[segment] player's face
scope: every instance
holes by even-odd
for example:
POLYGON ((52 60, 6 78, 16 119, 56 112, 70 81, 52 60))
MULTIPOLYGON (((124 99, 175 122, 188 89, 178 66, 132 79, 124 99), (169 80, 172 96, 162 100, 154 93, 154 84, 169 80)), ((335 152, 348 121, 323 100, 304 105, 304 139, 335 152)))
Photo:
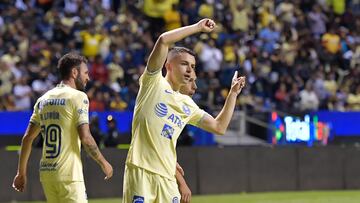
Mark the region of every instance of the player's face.
POLYGON ((177 81, 173 81, 180 85, 184 85, 188 83, 190 79, 191 75, 191 73, 195 67, 195 57, 187 53, 179 53, 171 62, 173 78, 177 81))
POLYGON ((75 84, 77 89, 83 91, 85 90, 86 85, 90 79, 89 77, 89 73, 87 65, 85 63, 81 63, 80 68, 76 70, 78 70, 78 74, 76 78, 75 79, 75 84))
POLYGON ((181 86, 180 91, 180 93, 187 95, 191 97, 195 94, 196 88, 197 90, 196 79, 197 79, 195 71, 192 71, 191 74, 191 76, 189 80, 185 85, 181 86))

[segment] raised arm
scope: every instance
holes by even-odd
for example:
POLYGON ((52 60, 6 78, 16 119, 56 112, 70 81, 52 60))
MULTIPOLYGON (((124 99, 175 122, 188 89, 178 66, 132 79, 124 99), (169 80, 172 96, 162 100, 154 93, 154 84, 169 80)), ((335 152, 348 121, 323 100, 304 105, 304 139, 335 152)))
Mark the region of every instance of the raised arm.
POLYGON ((155 72, 163 67, 164 63, 165 63, 169 48, 169 46, 193 34, 200 32, 211 32, 215 27, 215 22, 210 19, 201 19, 198 23, 169 31, 162 34, 160 36, 157 40, 153 49, 149 57, 147 64, 147 70, 150 72, 155 72))
POLYGON ((40 132, 40 127, 34 123, 30 122, 28 126, 24 136, 22 139, 21 149, 20 154, 17 173, 13 181, 13 185, 12 186, 15 190, 19 192, 23 192, 25 190, 27 179, 27 166, 29 157, 31 153, 33 140, 37 137, 40 132))
POLYGON ((235 108, 237 96, 245 85, 245 77, 238 77, 238 72, 236 71, 233 77, 232 81, 232 85, 229 93, 227 97, 224 105, 221 111, 215 119, 211 115, 207 114, 205 115, 200 124, 200 128, 213 133, 221 135, 224 135, 226 131, 232 117, 235 108))
POLYGON ((113 168, 103 156, 98 147, 90 132, 89 125, 87 124, 83 124, 78 127, 78 132, 83 146, 88 155, 100 165, 105 175, 106 175, 104 179, 107 180, 111 178, 113 174, 113 168))

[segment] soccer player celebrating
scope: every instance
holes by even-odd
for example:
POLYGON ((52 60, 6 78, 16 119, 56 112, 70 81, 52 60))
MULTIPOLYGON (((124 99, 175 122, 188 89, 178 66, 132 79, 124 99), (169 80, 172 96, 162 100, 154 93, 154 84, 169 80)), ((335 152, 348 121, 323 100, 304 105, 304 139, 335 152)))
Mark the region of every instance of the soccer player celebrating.
POLYGON ((150 55, 145 71, 139 80, 140 88, 137 96, 132 127, 132 139, 126 162, 123 190, 123 203, 138 202, 145 202, 149 203, 158 202, 170 202, 175 203, 180 202, 180 196, 175 176, 176 170, 176 141, 182 130, 187 123, 196 126, 213 133, 220 134, 224 134, 231 119, 235 106, 237 96, 241 91, 245 84, 245 77, 237 77, 237 71, 234 77, 232 83, 231 89, 222 110, 216 118, 214 118, 199 108, 189 96, 178 93, 179 89, 189 81, 192 72, 195 67, 195 56, 193 52, 187 48, 175 47, 169 51, 169 46, 178 41, 193 34, 201 32, 211 32, 215 27, 215 23, 209 19, 204 19, 193 25, 187 26, 163 33, 158 39, 150 55), (165 63, 167 72, 166 76, 162 77, 161 70, 165 63))
POLYGON ((58 63, 58 67, 62 81, 59 85, 47 92, 37 100, 28 126, 22 141, 18 170, 13 182, 13 187, 16 191, 23 192, 25 188, 27 180, 27 165, 31 150, 33 140, 41 133, 44 139, 41 162, 40 160, 40 180, 42 184, 46 198, 48 202, 87 202, 87 199, 83 176, 81 157, 81 143, 87 152, 100 166, 105 174, 106 180, 112 177, 113 171, 112 167, 105 159, 99 150, 90 132, 89 127, 88 112, 89 102, 87 96, 83 91, 89 79, 87 64, 87 60, 83 57, 73 53, 68 53, 61 58, 58 63))

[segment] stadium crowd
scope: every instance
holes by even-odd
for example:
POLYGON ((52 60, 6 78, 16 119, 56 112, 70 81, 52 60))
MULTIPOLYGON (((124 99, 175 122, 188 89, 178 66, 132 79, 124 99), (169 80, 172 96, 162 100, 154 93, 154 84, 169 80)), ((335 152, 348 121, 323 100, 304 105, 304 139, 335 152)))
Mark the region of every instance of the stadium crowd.
POLYGON ((233 73, 237 70, 246 75, 248 84, 238 101, 238 108, 246 108, 258 111, 265 111, 273 108, 287 112, 319 110, 353 111, 360 110, 360 0, 214 0, 72 0, 1 0, 0 8, 0 110, 5 111, 31 110, 35 100, 58 82, 56 63, 65 52, 74 51, 88 57, 91 80, 87 92, 90 102, 90 111, 116 110, 121 111, 133 109, 138 89, 138 79, 145 67, 147 58, 156 38, 165 30, 169 30, 194 23, 205 17, 215 19, 217 26, 216 31, 210 35, 204 34, 185 39, 180 45, 193 49, 197 54, 197 92, 193 98, 200 106, 208 111, 216 111, 224 103, 233 73))

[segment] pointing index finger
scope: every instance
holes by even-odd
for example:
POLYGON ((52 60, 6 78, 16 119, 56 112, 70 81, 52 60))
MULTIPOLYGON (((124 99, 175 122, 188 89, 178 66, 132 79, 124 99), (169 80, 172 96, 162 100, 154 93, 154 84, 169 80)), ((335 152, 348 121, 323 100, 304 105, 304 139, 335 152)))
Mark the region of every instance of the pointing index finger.
POLYGON ((235 71, 234 75, 232 79, 235 80, 238 78, 238 71, 235 71))

